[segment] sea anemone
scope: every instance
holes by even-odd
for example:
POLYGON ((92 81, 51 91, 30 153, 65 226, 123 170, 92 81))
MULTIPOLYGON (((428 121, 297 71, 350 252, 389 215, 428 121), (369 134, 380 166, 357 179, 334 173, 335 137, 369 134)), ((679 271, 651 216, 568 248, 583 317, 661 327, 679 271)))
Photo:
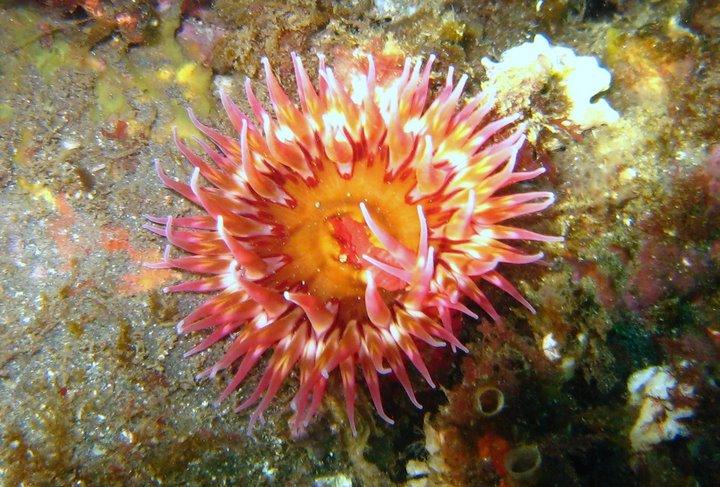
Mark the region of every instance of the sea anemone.
POLYGON ((300 104, 295 104, 283 90, 265 58, 263 62, 273 116, 263 108, 247 79, 244 89, 255 119, 246 116, 224 93, 220 98, 238 137, 227 136, 201 123, 190 113, 193 123, 211 142, 195 140, 206 157, 201 157, 176 137, 177 148, 195 168, 188 185, 170 178, 157 166, 161 182, 204 210, 204 214, 178 217, 150 217, 146 228, 170 241, 163 261, 151 267, 178 269, 206 276, 166 288, 167 292, 215 293, 177 325, 179 333, 211 332, 185 355, 197 354, 224 339, 230 340, 223 356, 199 377, 211 377, 228 368, 235 373, 219 399, 228 398, 268 350, 273 351, 255 390, 237 409, 241 410, 257 404, 248 424, 251 431, 289 374, 296 368, 300 383, 292 402, 294 431, 303 430, 319 408, 331 374, 337 370, 342 383, 348 418, 353 431, 357 372, 362 375, 378 415, 391 424, 381 401, 379 375, 392 374, 402 384, 411 402, 419 408, 404 362, 410 361, 431 387, 435 387, 418 344, 466 350, 453 333, 452 322, 456 314, 478 317, 465 303, 474 302, 496 321, 500 317, 477 282, 483 280, 503 290, 531 310, 530 305, 498 270, 500 263, 525 264, 539 260, 543 254, 525 254, 503 241, 520 239, 550 242, 558 239, 502 224, 505 220, 543 210, 555 200, 551 192, 508 193, 504 188, 540 175, 544 169, 515 172, 517 156, 525 140, 518 114, 488 121, 495 102, 493 93, 480 93, 459 105, 467 75, 455 82, 452 68, 435 98, 428 103, 433 55, 427 63, 407 61, 391 76, 377 77, 372 55, 356 70, 339 79, 320 57, 318 88, 313 86, 297 54, 292 56, 300 104), (186 255, 170 258, 170 245, 183 249, 186 255))

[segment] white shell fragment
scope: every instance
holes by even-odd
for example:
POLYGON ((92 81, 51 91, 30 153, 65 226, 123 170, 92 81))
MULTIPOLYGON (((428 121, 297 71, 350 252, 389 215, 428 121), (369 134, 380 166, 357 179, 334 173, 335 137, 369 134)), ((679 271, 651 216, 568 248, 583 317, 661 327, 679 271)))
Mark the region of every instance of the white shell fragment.
POLYGON ((547 39, 541 35, 536 35, 533 42, 527 42, 507 50, 500 57, 499 62, 494 62, 487 58, 480 60, 487 71, 488 81, 483 85, 483 89, 493 89, 497 91, 499 100, 510 100, 514 110, 527 110, 530 106, 532 96, 541 91, 556 88, 548 85, 555 83, 565 96, 568 108, 565 113, 548 115, 560 115, 563 120, 583 130, 600 125, 613 123, 620 117, 604 98, 593 102, 593 97, 609 88, 611 80, 611 73, 599 65, 597 58, 590 56, 579 56, 570 48, 551 45, 547 39))
POLYGON ((542 349, 544 354, 549 361, 554 362, 559 360, 561 356, 559 349, 559 344, 555 339, 553 333, 548 333, 543 337, 542 344, 542 349))
POLYGON ((676 438, 689 436, 689 431, 686 425, 679 421, 695 416, 692 407, 676 405, 678 399, 694 397, 694 387, 689 384, 678 384, 678 380, 672 375, 672 370, 667 366, 653 366, 635 372, 629 377, 627 385, 630 405, 639 407, 638 417, 629 434, 632 449, 637 452, 647 451, 654 445, 663 441, 668 441, 676 438))

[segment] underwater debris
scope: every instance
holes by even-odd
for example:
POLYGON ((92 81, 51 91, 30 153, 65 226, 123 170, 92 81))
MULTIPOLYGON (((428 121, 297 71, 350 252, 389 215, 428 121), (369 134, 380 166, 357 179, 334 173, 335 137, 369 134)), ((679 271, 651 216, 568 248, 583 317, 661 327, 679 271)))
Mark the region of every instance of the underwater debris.
POLYGON ((437 430, 432 426, 429 415, 426 415, 424 419, 425 448, 428 454, 427 461, 412 460, 407 464, 406 469, 409 479, 404 486, 409 487, 428 487, 432 485, 452 485, 447 479, 450 473, 450 468, 444 459, 443 448, 448 441, 451 441, 448 434, 437 430))
POLYGON ((652 366, 633 373, 628 380, 627 387, 630 394, 628 401, 630 405, 639 407, 638 417, 629 434, 632 449, 637 452, 647 451, 653 446, 661 442, 689 436, 690 432, 682 420, 692 418, 695 414, 693 404, 695 400, 695 387, 691 384, 678 381, 669 366, 652 366))
POLYGON ((352 487, 353 483, 350 477, 344 474, 336 474, 338 475, 326 476, 314 479, 312 485, 314 487, 352 487))

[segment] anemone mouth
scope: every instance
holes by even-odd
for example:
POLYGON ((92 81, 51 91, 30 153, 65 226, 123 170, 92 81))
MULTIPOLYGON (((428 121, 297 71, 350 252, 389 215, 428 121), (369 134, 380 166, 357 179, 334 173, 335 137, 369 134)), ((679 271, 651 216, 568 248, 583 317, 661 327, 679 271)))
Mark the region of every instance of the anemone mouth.
POLYGON ((259 251, 272 255, 283 255, 287 263, 268 280, 274 288, 298 288, 326 302, 332 300, 341 301, 340 312, 346 319, 357 318, 358 314, 345 310, 349 307, 356 311, 363 298, 367 284, 365 272, 369 263, 363 259, 363 254, 382 247, 376 236, 370 231, 365 223, 360 205, 364 203, 382 228, 392 228, 394 237, 406 248, 418 248, 419 226, 415 205, 411 205, 407 196, 413 185, 411 178, 388 178, 385 165, 381 160, 371 164, 362 160, 353 162, 353 174, 344 175, 328 164, 315 170, 313 179, 309 181, 300 178, 286 183, 283 188, 292 199, 292 204, 285 205, 271 204, 266 208, 270 220, 279 230, 278 237, 263 244, 259 251))
POLYGON ((165 258, 151 267, 179 269, 204 276, 166 288, 171 292, 204 292, 212 295, 178 324, 179 333, 204 333, 204 339, 186 354, 199 353, 226 339, 225 355, 199 376, 207 377, 229 368, 234 375, 219 398, 224 400, 244 381, 266 352, 272 353, 253 393, 238 406, 238 411, 257 404, 249 425, 250 432, 292 370, 298 370, 299 386, 294 401, 293 429, 302 430, 319 409, 331 372, 340 375, 350 424, 353 429, 357 373, 361 375, 379 416, 392 424, 382 406, 378 376, 391 373, 402 385, 412 403, 419 407, 404 363, 407 359, 431 386, 435 387, 417 344, 466 350, 453 334, 452 317, 459 313, 478 318, 464 303, 473 302, 495 320, 500 317, 477 283, 483 281, 498 287, 532 310, 514 286, 498 272, 498 265, 536 262, 543 254, 526 254, 505 242, 515 240, 556 241, 560 239, 505 225, 503 221, 542 210, 554 202, 552 193, 536 192, 496 195, 499 190, 542 174, 542 169, 527 172, 515 171, 516 156, 524 143, 523 128, 514 116, 487 121, 495 102, 493 94, 480 94, 459 105, 466 77, 454 82, 452 67, 442 90, 427 104, 432 57, 425 65, 407 59, 402 70, 382 81, 376 79, 373 58, 369 55, 366 72, 350 72, 339 81, 321 58, 318 88, 314 88, 297 55, 293 55, 300 104, 292 104, 263 58, 273 117, 259 102, 247 81, 245 88, 254 121, 223 94, 222 103, 239 137, 229 137, 201 123, 190 113, 193 123, 212 143, 197 139, 203 158, 176 137, 177 148, 195 168, 189 184, 174 180, 156 166, 161 181, 204 211, 198 215, 178 217, 149 217, 147 229, 168 239, 165 258), (178 258, 170 255, 172 245, 186 253, 178 258))

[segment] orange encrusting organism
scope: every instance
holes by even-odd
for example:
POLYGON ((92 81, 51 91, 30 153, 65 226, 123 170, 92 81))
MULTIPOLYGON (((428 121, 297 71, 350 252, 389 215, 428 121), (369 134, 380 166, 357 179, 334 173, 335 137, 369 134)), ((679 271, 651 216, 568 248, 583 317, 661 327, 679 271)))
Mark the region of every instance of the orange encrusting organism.
POLYGON ((505 220, 542 210, 554 202, 552 192, 535 192, 495 195, 499 190, 540 175, 544 171, 515 172, 516 158, 525 140, 517 115, 488 121, 495 102, 493 93, 480 93, 461 104, 466 75, 455 82, 452 67, 438 95, 428 103, 432 55, 426 64, 408 59, 396 75, 377 82, 372 55, 367 58, 367 70, 349 72, 340 80, 320 57, 319 86, 315 89, 298 56, 293 55, 299 104, 292 103, 263 58, 272 114, 261 105, 247 80, 245 90, 254 118, 248 117, 224 94, 221 101, 238 136, 229 137, 191 117, 198 129, 213 143, 196 140, 206 157, 201 157, 176 138, 178 149, 195 168, 189 184, 174 180, 157 167, 162 182, 204 210, 204 214, 180 217, 149 217, 147 228, 170 241, 163 261, 152 267, 181 269, 205 277, 171 286, 166 290, 216 293, 178 324, 179 333, 210 332, 188 355, 198 353, 226 338, 229 342, 224 355, 200 377, 212 376, 227 368, 235 373, 219 399, 225 399, 240 385, 266 352, 273 352, 255 390, 237 409, 257 405, 250 418, 250 431, 292 370, 299 371, 299 386, 293 401, 293 430, 303 430, 319 408, 331 373, 338 372, 343 386, 348 417, 353 430, 357 372, 362 375, 379 416, 391 423, 382 406, 378 375, 393 373, 412 402, 419 407, 404 363, 407 358, 431 386, 434 385, 415 342, 466 350, 451 331, 453 313, 477 317, 465 304, 471 300, 497 321, 499 316, 477 282, 486 281, 508 293, 531 310, 529 303, 497 270, 500 263, 523 264, 541 259, 541 254, 525 254, 503 241, 520 239, 551 242, 559 239, 502 224, 505 220), (170 245, 185 251, 186 256, 170 257, 170 245))

